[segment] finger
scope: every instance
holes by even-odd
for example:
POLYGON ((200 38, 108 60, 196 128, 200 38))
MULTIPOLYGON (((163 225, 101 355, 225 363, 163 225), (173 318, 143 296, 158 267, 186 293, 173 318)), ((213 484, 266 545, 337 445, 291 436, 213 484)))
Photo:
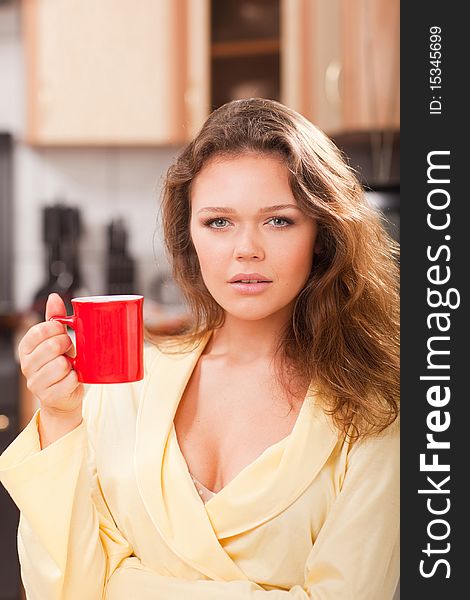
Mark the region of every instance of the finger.
MULTIPOLYGON (((65 377, 45 390, 46 397, 67 399, 76 403, 76 398, 71 398, 71 396, 80 385, 76 371, 72 369, 65 377)), ((70 408, 66 405, 61 407, 64 411, 70 408)), ((64 404, 63 400, 61 404, 64 404)))
POLYGON ((59 294, 55 293, 51 293, 48 298, 46 305, 45 316, 45 320, 48 321, 51 317, 56 316, 67 316, 66 308, 65 304, 59 294))
POLYGON ((25 335, 20 342, 18 348, 20 355, 26 355, 31 354, 38 345, 48 338, 65 333, 66 330, 64 325, 55 321, 48 321, 46 322, 42 322, 33 326, 25 335))
POLYGON ((73 344, 71 338, 66 334, 59 334, 46 339, 41 343, 28 355, 23 356, 21 363, 22 372, 26 376, 31 376, 49 362, 59 356, 67 353, 72 348, 73 344))
POLYGON ((33 373, 28 377, 27 386, 30 391, 41 399, 44 397, 45 390, 60 381, 69 374, 72 369, 68 360, 63 356, 58 356, 44 365, 37 371, 33 373))

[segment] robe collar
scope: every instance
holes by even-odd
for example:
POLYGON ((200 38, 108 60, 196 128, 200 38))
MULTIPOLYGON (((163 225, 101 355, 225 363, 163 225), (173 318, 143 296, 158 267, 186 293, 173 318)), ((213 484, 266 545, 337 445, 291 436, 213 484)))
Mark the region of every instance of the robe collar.
POLYGON ((135 457, 135 468, 140 494, 153 523, 170 548, 184 561, 211 579, 220 580, 248 579, 224 549, 220 541, 258 526, 273 518, 293 503, 307 488, 323 466, 338 442, 338 435, 329 418, 319 405, 319 396, 311 385, 290 435, 268 448, 205 504, 197 492, 178 444, 173 420, 184 391, 198 360, 211 336, 209 331, 197 348, 189 352, 177 354, 158 353, 150 366, 146 382, 142 390, 137 421, 135 457))

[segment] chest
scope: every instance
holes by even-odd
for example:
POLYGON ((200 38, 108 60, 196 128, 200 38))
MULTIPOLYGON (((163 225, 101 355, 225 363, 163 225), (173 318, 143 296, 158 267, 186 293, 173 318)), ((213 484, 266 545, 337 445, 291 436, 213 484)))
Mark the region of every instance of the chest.
POLYGON ((258 367, 225 370, 211 368, 210 363, 201 362, 194 371, 186 387, 175 416, 174 423, 179 445, 190 471, 201 483, 211 490, 218 492, 241 471, 258 457, 269 447, 289 435, 294 427, 306 390, 302 388, 297 395, 290 398, 267 369, 258 367))

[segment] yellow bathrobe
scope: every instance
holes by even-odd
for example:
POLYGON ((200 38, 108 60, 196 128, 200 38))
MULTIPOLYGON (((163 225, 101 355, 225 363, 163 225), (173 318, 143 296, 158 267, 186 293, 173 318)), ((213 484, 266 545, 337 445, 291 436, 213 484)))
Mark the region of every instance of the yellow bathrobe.
POLYGON ((38 413, 0 457, 0 479, 21 511, 18 545, 23 581, 29 600, 284 600, 391 600, 399 574, 399 435, 396 423, 379 436, 350 446, 339 437, 320 405, 320 398, 311 385, 291 434, 268 448, 204 505, 195 487, 177 441, 173 420, 181 396, 209 336, 210 332, 195 351, 170 356, 149 345, 145 350, 145 378, 137 383, 89 386, 85 398, 83 424, 41 451, 37 428, 38 413))

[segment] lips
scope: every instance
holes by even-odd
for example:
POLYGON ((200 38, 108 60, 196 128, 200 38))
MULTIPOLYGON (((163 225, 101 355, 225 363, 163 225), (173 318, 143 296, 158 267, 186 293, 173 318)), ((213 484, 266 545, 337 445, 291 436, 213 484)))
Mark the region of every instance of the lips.
POLYGON ((268 278, 262 274, 254 272, 256 273, 239 273, 233 276, 229 281, 231 287, 236 293, 244 296, 248 296, 262 294, 266 289, 270 287, 273 282, 268 278))
POLYGON ((270 283, 273 281, 259 273, 238 273, 229 280, 229 283, 262 283, 260 282, 270 283))

